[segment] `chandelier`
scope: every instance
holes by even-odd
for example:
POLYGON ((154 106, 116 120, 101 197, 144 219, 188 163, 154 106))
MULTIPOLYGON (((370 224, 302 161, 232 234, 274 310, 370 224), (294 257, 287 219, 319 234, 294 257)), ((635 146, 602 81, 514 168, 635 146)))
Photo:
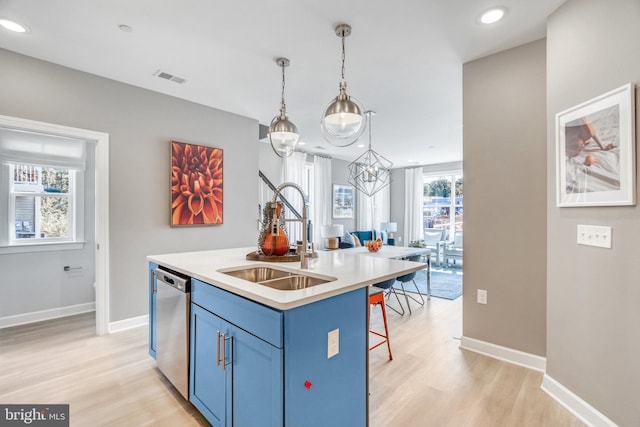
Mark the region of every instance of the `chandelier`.
POLYGON ((391 183, 390 173, 391 173, 392 162, 373 150, 371 146, 372 116, 376 112, 368 110, 365 113, 368 119, 369 137, 369 141, 368 150, 349 164, 349 177, 348 182, 360 191, 370 197, 383 188, 391 183))

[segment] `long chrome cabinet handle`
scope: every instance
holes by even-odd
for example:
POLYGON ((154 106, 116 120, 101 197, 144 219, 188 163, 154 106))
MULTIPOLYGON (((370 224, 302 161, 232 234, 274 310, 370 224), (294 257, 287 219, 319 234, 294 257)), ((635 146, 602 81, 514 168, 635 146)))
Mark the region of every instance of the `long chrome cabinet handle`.
POLYGON ((226 370, 226 366, 231 365, 233 360, 233 337, 229 337, 225 335, 227 334, 222 334, 223 339, 221 364, 222 364, 222 370, 226 370), (227 347, 226 343, 228 340, 231 341, 231 354, 229 362, 226 361, 226 351, 227 347))
POLYGON ((221 352, 220 351, 221 347, 220 344, 220 340, 221 336, 223 336, 219 330, 217 333, 217 342, 216 361, 216 365, 219 366, 220 366, 221 362, 221 358, 220 356, 221 352))

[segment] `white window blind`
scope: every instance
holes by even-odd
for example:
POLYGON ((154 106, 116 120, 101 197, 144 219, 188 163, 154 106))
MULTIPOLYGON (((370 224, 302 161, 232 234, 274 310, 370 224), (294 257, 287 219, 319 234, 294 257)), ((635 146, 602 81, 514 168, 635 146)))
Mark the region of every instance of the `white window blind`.
POLYGON ((86 141, 59 137, 46 136, 13 130, 0 133, 0 163, 12 163, 27 164, 39 166, 48 166, 61 167, 81 171, 85 170, 86 156, 86 141))

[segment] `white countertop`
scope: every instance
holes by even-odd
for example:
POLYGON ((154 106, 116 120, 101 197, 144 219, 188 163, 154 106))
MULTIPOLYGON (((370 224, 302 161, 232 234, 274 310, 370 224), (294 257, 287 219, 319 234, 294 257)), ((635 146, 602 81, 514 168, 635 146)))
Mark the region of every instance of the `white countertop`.
POLYGON ((289 262, 279 263, 252 261, 246 260, 246 254, 256 251, 253 247, 179 253, 147 256, 147 260, 177 271, 249 299, 280 310, 286 310, 324 299, 395 277, 425 268, 425 264, 394 259, 392 246, 385 246, 374 256, 361 256, 369 253, 360 251, 351 253, 347 250, 325 251, 318 251, 318 258, 309 260, 309 269, 300 270, 300 262, 289 262), (233 277, 219 271, 232 269, 236 267, 246 267, 253 265, 265 265, 273 268, 306 275, 324 277, 328 276, 337 280, 299 290, 279 290, 233 277))

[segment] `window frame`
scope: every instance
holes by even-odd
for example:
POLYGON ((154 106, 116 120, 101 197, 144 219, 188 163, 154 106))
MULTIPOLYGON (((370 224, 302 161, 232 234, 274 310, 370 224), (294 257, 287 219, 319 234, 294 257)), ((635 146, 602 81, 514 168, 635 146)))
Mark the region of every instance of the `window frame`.
MULTIPOLYGON (((464 180, 463 170, 459 169, 452 169, 454 170, 435 171, 423 172, 423 189, 426 185, 426 181, 432 179, 447 178, 451 183, 451 190, 450 203, 445 207, 449 209, 449 221, 448 226, 446 229, 452 241, 454 233, 457 229, 456 224, 456 218, 457 208, 461 208, 464 209, 464 191, 463 189, 462 204, 456 204, 455 183, 460 176, 464 180)), ((423 224, 425 220, 424 209, 424 201, 423 204, 423 224)), ((464 224, 464 217, 462 217, 462 224, 464 224)))
MULTIPOLYGON (((7 209, 0 212, 0 218, 4 218, 5 226, 0 228, 0 254, 13 253, 20 253, 82 249, 85 243, 84 234, 84 171, 52 165, 37 165, 42 168, 51 167, 69 170, 69 193, 49 193, 42 191, 31 192, 23 191, 14 191, 13 178, 13 169, 19 162, 1 164, 0 173, 0 200, 6 201, 7 209), (34 197, 55 197, 66 198, 68 202, 68 223, 69 237, 32 238, 18 239, 15 234, 15 216, 16 198, 21 196, 34 197)), ((39 231, 39 227, 34 224, 34 228, 39 231)))

